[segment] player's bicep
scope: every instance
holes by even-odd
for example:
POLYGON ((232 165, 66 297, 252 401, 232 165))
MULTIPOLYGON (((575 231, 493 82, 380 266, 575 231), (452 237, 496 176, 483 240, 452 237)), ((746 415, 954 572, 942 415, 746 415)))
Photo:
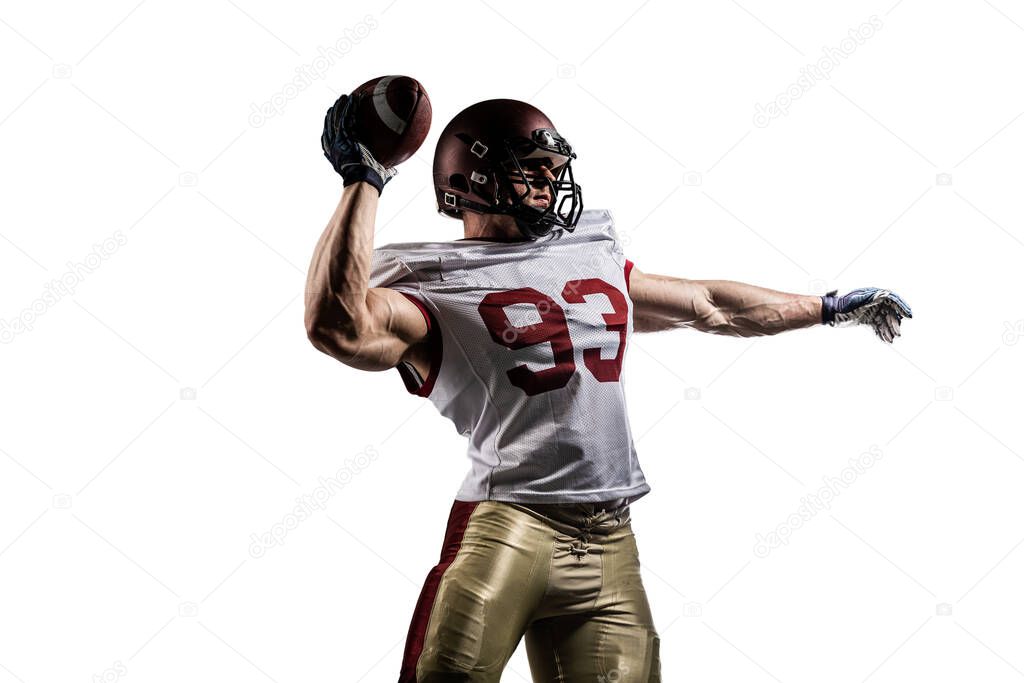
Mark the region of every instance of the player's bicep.
POLYGON ((385 336, 397 344, 411 345, 420 343, 426 340, 429 330, 429 326, 421 303, 417 303, 411 295, 389 288, 369 288, 367 296, 367 305, 385 336))
POLYGON ((393 367, 404 358, 411 347, 421 344, 427 340, 429 329, 427 315, 424 307, 408 294, 388 288, 369 288, 367 295, 367 306, 372 322, 372 327, 360 356, 375 369, 387 369, 393 367))
POLYGON ((633 305, 634 332, 651 332, 691 326, 699 328, 713 316, 716 310, 706 287, 698 281, 668 276, 644 273, 633 267, 630 274, 629 292, 633 305))

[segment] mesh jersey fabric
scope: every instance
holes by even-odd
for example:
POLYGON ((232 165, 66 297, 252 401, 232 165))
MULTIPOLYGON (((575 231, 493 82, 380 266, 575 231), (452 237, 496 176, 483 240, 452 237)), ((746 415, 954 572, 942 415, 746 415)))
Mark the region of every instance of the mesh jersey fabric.
POLYGON ((429 377, 422 378, 403 362, 397 366, 408 391, 428 398, 467 440, 471 468, 455 498, 464 501, 494 500, 522 503, 591 502, 622 498, 632 503, 650 491, 638 462, 626 409, 622 363, 633 327, 627 277, 632 264, 625 257, 609 210, 585 210, 573 232, 555 231, 535 241, 502 241, 468 240, 389 244, 373 250, 369 286, 394 288, 419 305, 430 328, 431 362, 429 377))

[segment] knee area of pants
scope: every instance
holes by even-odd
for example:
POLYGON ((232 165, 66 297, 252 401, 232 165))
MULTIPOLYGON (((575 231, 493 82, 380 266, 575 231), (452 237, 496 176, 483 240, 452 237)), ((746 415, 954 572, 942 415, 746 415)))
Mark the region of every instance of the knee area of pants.
POLYGON ((464 667, 457 665, 453 662, 447 662, 440 660, 429 660, 420 664, 417 668, 416 679, 418 683, 435 683, 461 681, 470 681, 473 671, 464 667))
POLYGON ((416 667, 416 683, 454 683, 485 682, 498 681, 503 666, 499 662, 488 666, 469 663, 462 657, 446 655, 442 653, 424 653, 416 667))

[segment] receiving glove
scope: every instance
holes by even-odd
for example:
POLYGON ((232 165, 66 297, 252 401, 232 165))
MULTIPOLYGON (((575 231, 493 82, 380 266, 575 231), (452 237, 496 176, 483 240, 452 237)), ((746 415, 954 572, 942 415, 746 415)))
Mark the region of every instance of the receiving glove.
POLYGON ((343 187, 361 181, 366 181, 372 185, 381 193, 385 184, 398 173, 396 169, 386 167, 379 163, 368 149, 353 136, 352 131, 353 114, 359 102, 344 93, 327 112, 321 142, 324 154, 335 170, 343 179, 343 187))
POLYGON ((858 288, 842 296, 836 296, 838 290, 834 290, 821 297, 822 301, 822 323, 834 326, 847 326, 855 324, 869 324, 883 341, 891 344, 896 336, 901 336, 900 323, 903 317, 912 318, 912 310, 897 294, 884 289, 874 288, 858 288))

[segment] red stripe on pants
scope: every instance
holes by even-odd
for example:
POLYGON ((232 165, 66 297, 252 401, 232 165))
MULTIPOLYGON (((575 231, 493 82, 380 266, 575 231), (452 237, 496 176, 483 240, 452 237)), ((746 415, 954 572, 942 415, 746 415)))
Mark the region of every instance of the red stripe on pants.
POLYGON ((423 649, 429 619, 441 579, 444 573, 454 560, 461 546, 462 540, 471 514, 479 502, 460 501, 456 500, 451 508, 439 563, 429 571, 415 608, 408 633, 400 675, 399 683, 416 683, 416 666, 423 649))

